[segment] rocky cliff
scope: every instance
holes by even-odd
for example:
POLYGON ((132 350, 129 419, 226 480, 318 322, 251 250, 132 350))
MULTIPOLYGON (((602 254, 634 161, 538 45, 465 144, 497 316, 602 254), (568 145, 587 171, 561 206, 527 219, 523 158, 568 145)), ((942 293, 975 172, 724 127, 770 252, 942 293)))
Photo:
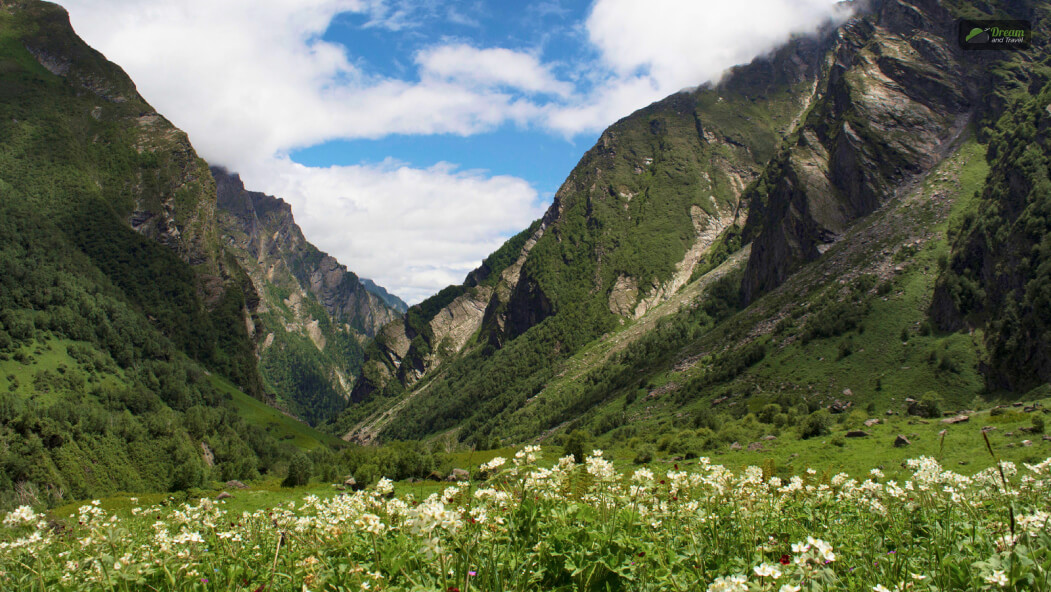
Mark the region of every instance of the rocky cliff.
POLYGON ((777 286, 804 263, 819 258, 854 220, 872 213, 908 185, 908 181, 926 172, 943 157, 974 114, 976 86, 972 82, 976 75, 956 43, 956 21, 948 10, 934 0, 908 3, 893 1, 871 3, 871 12, 840 27, 827 57, 829 64, 816 89, 813 110, 764 171, 761 180, 747 193, 750 209, 743 239, 754 243, 741 290, 747 302, 777 286))
POLYGON ((6 1, 1 5, 6 24, 3 101, 5 113, 0 134, 13 150, 14 161, 5 163, 3 192, 6 197, 19 193, 41 213, 50 212, 79 246, 178 345, 192 357, 228 376, 260 398, 262 391, 251 345, 245 330, 256 295, 237 264, 221 247, 216 220, 215 186, 205 162, 198 157, 184 133, 155 111, 137 92, 127 74, 77 38, 63 9, 47 3, 6 1), (130 229, 155 244, 163 245, 190 269, 186 277, 173 271, 173 290, 164 291, 150 280, 147 255, 136 269, 129 257, 140 248, 121 230, 130 229), (123 226, 109 225, 114 215, 123 226))
MULTIPOLYGON (((520 381, 571 354, 588 341, 624 323, 630 323, 669 298, 701 272, 711 269, 727 254, 714 248, 742 229, 748 209, 741 196, 810 105, 833 32, 829 29, 814 38, 801 38, 769 56, 734 71, 723 83, 673 95, 612 125, 580 160, 543 218, 511 240, 467 276, 463 285, 452 286, 408 312, 404 321, 384 329, 369 352, 353 399, 362 403, 379 390, 394 398, 404 388, 412 389, 451 360, 477 366, 482 359, 493 366, 494 377, 514 368, 510 382, 520 381), (533 332, 519 347, 535 351, 516 360, 505 360, 507 346, 533 332), (518 369, 523 359, 531 360, 530 370, 518 369), (545 330, 560 336, 541 337, 545 330)), ((428 403, 413 401, 402 414, 419 418, 428 403)), ((458 400, 497 396, 462 388, 458 400)), ((440 378, 437 393, 451 387, 440 378)), ((459 376, 467 370, 449 369, 459 376)))
POLYGON ((402 316, 375 292, 383 289, 377 286, 370 290, 346 267, 308 242, 293 217, 290 205, 278 198, 246 190, 239 176, 214 166, 211 171, 217 185, 220 227, 225 248, 235 255, 261 297, 256 311, 261 323, 250 328, 256 340, 264 379, 285 406, 299 416, 314 422, 329 418, 345 405, 361 364, 362 344, 386 324, 402 316))

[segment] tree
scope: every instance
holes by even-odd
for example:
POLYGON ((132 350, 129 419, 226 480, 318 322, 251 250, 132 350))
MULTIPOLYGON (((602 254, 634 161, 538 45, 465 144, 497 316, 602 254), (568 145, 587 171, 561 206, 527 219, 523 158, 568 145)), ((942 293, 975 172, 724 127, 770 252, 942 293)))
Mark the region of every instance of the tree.
POLYGON ((283 486, 290 487, 305 485, 310 481, 313 465, 307 456, 301 452, 294 455, 290 462, 288 473, 282 484, 283 486))
POLYGON ((566 455, 572 455, 576 463, 582 463, 587 455, 592 444, 590 432, 578 429, 570 433, 565 444, 564 450, 566 455))

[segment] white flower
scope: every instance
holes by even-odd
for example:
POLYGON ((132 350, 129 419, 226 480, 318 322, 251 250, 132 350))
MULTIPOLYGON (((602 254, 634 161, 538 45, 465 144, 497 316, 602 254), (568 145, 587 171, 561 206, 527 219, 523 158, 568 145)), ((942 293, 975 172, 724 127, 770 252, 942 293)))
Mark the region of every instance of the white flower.
POLYGON ((494 471, 505 464, 507 462, 505 458, 499 456, 492 459, 488 462, 481 465, 481 470, 488 472, 494 471))
POLYGON ((30 523, 36 520, 38 516, 29 505, 23 505, 8 514, 4 519, 3 524, 7 527, 14 527, 20 525, 18 524, 30 523))
POLYGON ((985 577, 985 581, 990 584, 996 585, 1002 587, 1006 587, 1009 583, 1004 571, 1000 570, 994 570, 992 574, 985 577))
POLYGON ((381 534, 386 529, 385 525, 381 522, 379 517, 370 513, 364 513, 355 520, 355 526, 365 532, 375 535, 381 534))
POLYGON ((800 592, 801 587, 797 585, 783 584, 779 590, 779 592, 800 592))
POLYGON ((746 583, 746 578, 741 575, 728 576, 716 578, 707 588, 707 592, 746 592, 747 588, 746 583))
POLYGON ((616 471, 611 463, 601 458, 601 451, 594 451, 600 453, 589 457, 585 461, 587 468, 587 472, 600 481, 611 481, 615 479, 617 475, 616 471))
POLYGON ((880 584, 878 584, 872 588, 873 592, 892 592, 891 590, 880 584))
POLYGON ((781 569, 776 565, 765 563, 753 568, 755 574, 760 577, 770 577, 777 580, 782 574, 781 569))
POLYGON ((386 495, 392 493, 394 489, 392 481, 385 477, 379 480, 375 487, 376 492, 381 495, 386 495))

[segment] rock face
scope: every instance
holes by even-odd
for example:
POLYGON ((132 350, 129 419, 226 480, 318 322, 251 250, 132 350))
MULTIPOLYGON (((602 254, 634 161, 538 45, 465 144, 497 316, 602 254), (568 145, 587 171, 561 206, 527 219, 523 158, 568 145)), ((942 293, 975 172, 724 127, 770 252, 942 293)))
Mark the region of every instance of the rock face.
POLYGON ((889 0, 871 3, 870 12, 841 26, 828 56, 830 67, 818 82, 813 111, 764 171, 761 180, 745 196, 750 208, 744 239, 754 241, 742 288, 743 299, 750 301, 777 286, 804 263, 819 258, 853 220, 869 214, 895 196, 897 189, 931 168, 954 141, 974 112, 975 100, 963 54, 955 42, 956 20, 935 0, 911 2, 889 0))
POLYGON ((278 198, 246 190, 239 176, 215 166, 211 170, 217 186, 220 228, 226 249, 234 254, 260 296, 255 321, 247 328, 257 342, 261 369, 268 388, 290 412, 313 423, 329 418, 345 407, 363 358, 361 344, 401 314, 386 302, 397 299, 373 283, 371 291, 346 267, 308 242, 293 218, 290 205, 278 198))
POLYGON ((204 161, 198 157, 186 134, 155 111, 141 96, 122 69, 85 44, 73 31, 65 10, 46 2, 1 2, 7 44, 0 72, 12 77, 4 83, 4 103, 16 117, 3 116, 0 137, 4 143, 47 129, 49 136, 14 165, 5 161, 1 191, 6 199, 14 199, 14 190, 47 197, 48 202, 33 205, 43 215, 47 207, 55 207, 53 219, 84 253, 139 310, 148 311, 155 326, 190 357, 227 376, 247 392, 261 398, 263 391, 244 324, 256 295, 236 263, 228 258, 221 244, 216 219, 215 186, 204 161), (142 288, 144 273, 152 266, 169 267, 164 290, 158 293, 142 288), (60 177, 35 171, 19 171, 40 155, 47 155, 51 165, 69 169, 60 177), (153 248, 142 247, 141 236, 168 249, 185 267, 161 259, 153 248), (42 67, 24 71, 32 76, 13 82, 34 59, 42 67), (27 61, 16 65, 10 57, 25 50, 27 61), (182 316, 157 314, 158 309, 180 309, 182 316), (49 77, 44 87, 37 78, 37 71, 49 77), (48 188, 33 187, 36 178, 49 184, 48 188), (73 181, 75 173, 91 181, 73 181), (221 349, 212 336, 221 335, 221 349), (53 91, 50 97, 40 95, 47 89, 53 91))
MULTIPOLYGON (((994 86, 983 97, 983 116, 993 122, 994 133, 990 133, 987 155, 990 168, 975 214, 966 220, 952 248, 952 255, 938 282, 929 313, 942 330, 983 329, 988 358, 985 362, 988 388, 1024 392, 1051 381, 1051 311, 1047 296, 1051 283, 1051 254, 1046 247, 1049 230, 1046 213, 1051 206, 1051 193, 1047 188, 1047 170, 1051 163, 1051 113, 1047 108, 1050 91, 1047 74, 1003 68, 994 79, 994 86), (1018 93, 1007 93, 1004 88, 1026 89, 1018 93)), ((1048 19, 1033 18, 1039 42, 1029 51, 1032 60, 1047 54, 1048 19)))
MULTIPOLYGON (((747 216, 740 196, 775 152, 776 145, 808 108, 831 32, 814 39, 800 39, 766 59, 736 70, 724 83, 677 94, 624 118, 605 131, 563 184, 542 219, 511 240, 467 276, 463 285, 453 286, 408 311, 405 320, 382 330, 352 396, 362 402, 379 389, 414 389, 421 377, 434 372, 442 363, 479 352, 485 358, 544 324, 560 337, 530 337, 526 339, 550 339, 553 356, 567 356, 620 321, 637 318, 673 296, 701 270, 709 270, 722 261, 711 255, 714 247, 739 232, 747 216)), ((415 437, 406 424, 398 437, 415 437)), ((362 440, 361 432, 353 430, 346 437, 362 440)))

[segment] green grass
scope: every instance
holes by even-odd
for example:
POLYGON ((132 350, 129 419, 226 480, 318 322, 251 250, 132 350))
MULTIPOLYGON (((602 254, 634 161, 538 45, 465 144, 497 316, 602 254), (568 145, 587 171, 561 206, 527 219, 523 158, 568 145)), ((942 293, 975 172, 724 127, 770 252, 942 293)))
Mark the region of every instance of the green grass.
MULTIPOLYGON (((988 471, 973 480, 950 472, 953 468, 910 455, 914 465, 897 480, 885 469, 850 480, 828 470, 802 471, 790 480, 767 465, 737 472, 721 466, 653 467, 652 471, 621 470, 595 455, 581 465, 550 465, 546 458, 517 467, 507 463, 486 481, 476 481, 421 500, 426 491, 367 491, 337 498, 318 487, 276 491, 270 483, 217 504, 151 498, 102 500, 98 505, 66 506, 46 517, 24 509, 7 517, 0 531, 0 587, 36 592, 147 589, 159 591, 254 590, 297 592, 304 590, 470 590, 596 592, 679 590, 785 590, 865 592, 872 590, 996 590, 1040 592, 1051 591, 1051 536, 1046 527, 1047 463, 988 471), (741 584, 731 588, 724 585, 731 575, 741 584)), ((437 494, 440 484, 428 484, 428 490, 437 494)))
POLYGON ((122 384, 124 380, 123 371, 114 364, 108 369, 97 373, 88 369, 69 355, 67 347, 74 344, 86 347, 100 355, 103 355, 93 344, 60 338, 48 338, 20 346, 0 360, 0 392, 15 392, 45 405, 51 404, 61 396, 61 388, 53 388, 41 389, 34 386, 38 378, 48 374, 53 379, 64 379, 64 383, 71 379, 87 386, 116 386, 122 384), (22 357, 24 361, 19 361, 16 357, 22 357))
POLYGON ((239 414, 250 423, 264 427, 272 435, 280 441, 289 441, 302 450, 311 450, 324 446, 340 446, 343 442, 332 435, 323 433, 294 418, 288 416, 258 400, 246 395, 225 379, 216 375, 211 375, 210 380, 213 386, 232 401, 239 414))

